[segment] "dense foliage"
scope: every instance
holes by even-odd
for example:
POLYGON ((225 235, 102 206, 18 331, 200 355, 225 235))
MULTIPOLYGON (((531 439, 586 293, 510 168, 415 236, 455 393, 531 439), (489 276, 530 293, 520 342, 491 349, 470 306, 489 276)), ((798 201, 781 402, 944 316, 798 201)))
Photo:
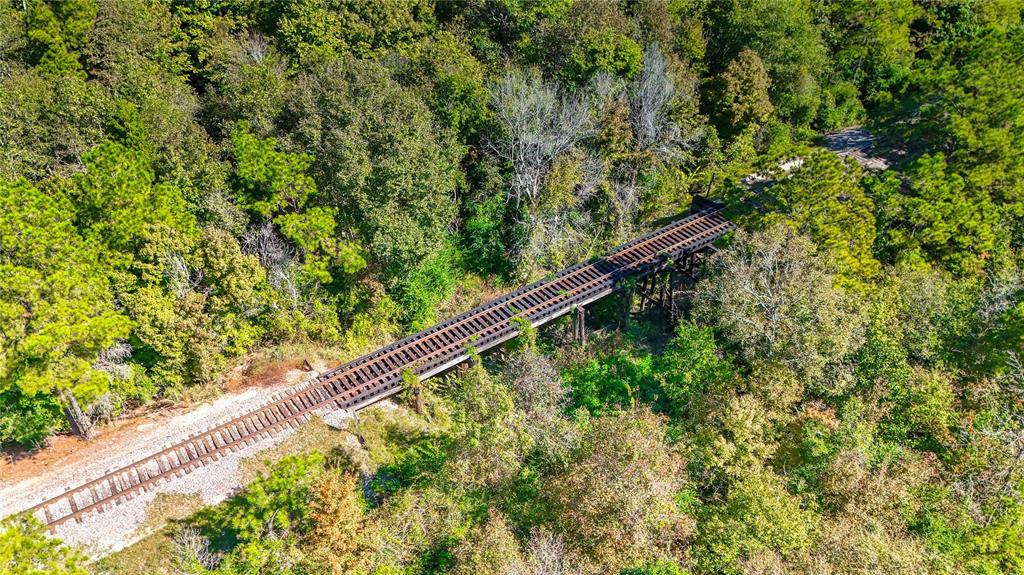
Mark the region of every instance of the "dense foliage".
MULTIPOLYGON (((0 0, 0 442, 34 445, 66 427, 63 412, 76 403, 95 421, 217 381, 235 361, 256 350, 280 345, 323 346, 346 353, 430 323, 483 277, 502 287, 533 279, 599 252, 686 208, 695 192, 721 198, 741 229, 707 262, 687 304, 688 317, 665 342, 655 324, 595 338, 586 349, 542 337, 487 368, 478 364, 441 390, 409 378, 414 423, 363 439, 369 455, 289 458, 237 499, 194 517, 179 533, 175 568, 187 573, 497 573, 501 574, 1024 573, 1024 26, 1020 1, 703 0, 203 1, 0 0), (819 148, 818 135, 860 123, 879 135, 891 166, 878 171, 819 148)), ((78 556, 44 539, 36 524, 11 519, 0 534, 0 569, 32 573, 26 548, 57 572, 81 573, 78 556)))

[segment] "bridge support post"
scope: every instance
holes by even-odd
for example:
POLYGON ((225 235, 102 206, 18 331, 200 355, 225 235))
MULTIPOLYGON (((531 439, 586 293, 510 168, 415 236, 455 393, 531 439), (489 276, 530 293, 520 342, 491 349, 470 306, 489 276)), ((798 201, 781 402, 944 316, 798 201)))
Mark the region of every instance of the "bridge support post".
POLYGON ((679 322, 681 314, 677 302, 676 294, 679 284, 679 280, 676 266, 672 266, 669 270, 668 293, 668 307, 670 324, 674 326, 679 322))
POLYGON ((634 297, 636 291, 634 286, 631 286, 626 289, 622 299, 623 304, 620 311, 619 328, 622 329, 628 329, 631 317, 634 297))
POLYGON ((585 310, 584 306, 576 306, 573 321, 573 337, 574 341, 580 342, 584 348, 586 345, 586 339, 585 310))

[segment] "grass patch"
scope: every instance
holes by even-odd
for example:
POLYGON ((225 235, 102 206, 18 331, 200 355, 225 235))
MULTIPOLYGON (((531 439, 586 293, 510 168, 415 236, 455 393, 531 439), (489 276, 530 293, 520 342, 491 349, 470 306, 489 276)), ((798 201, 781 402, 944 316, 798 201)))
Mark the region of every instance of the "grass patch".
POLYGON ((178 570, 173 566, 174 544, 171 536, 173 527, 168 527, 150 535, 128 547, 122 550, 107 556, 97 561, 92 571, 96 573, 107 573, 111 575, 178 575, 178 570))
POLYGON ((374 465, 388 465, 394 463, 397 455, 406 449, 422 443, 428 438, 436 436, 443 432, 448 426, 447 414, 434 410, 434 419, 430 422, 402 407, 391 409, 373 407, 359 413, 359 422, 358 431, 365 443, 365 448, 374 465))
POLYGON ((314 417, 295 432, 280 443, 251 457, 243 459, 239 465, 241 479, 243 484, 248 484, 262 474, 266 476, 274 463, 290 455, 304 454, 316 450, 324 454, 329 454, 342 448, 344 444, 350 440, 351 434, 346 431, 335 429, 329 426, 320 418, 314 417))
POLYGON ((146 517, 137 529, 138 533, 147 533, 161 528, 170 522, 183 519, 191 515, 203 507, 203 501, 199 493, 186 494, 174 493, 158 493, 155 498, 146 508, 146 517))

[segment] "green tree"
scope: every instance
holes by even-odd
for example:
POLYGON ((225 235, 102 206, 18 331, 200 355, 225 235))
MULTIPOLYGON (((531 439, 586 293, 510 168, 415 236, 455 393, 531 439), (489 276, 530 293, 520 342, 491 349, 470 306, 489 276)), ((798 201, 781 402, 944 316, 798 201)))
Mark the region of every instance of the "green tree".
POLYGON ((107 247, 100 254, 108 264, 119 270, 127 268, 145 243, 157 232, 177 234, 185 238, 193 238, 196 234, 195 219, 187 209, 180 190, 169 184, 157 182, 149 158, 145 153, 127 148, 119 143, 105 142, 84 156, 85 172, 74 177, 74 189, 72 195, 75 206, 75 223, 88 242, 107 247))
POLYGON ((885 234, 882 239, 882 247, 895 259, 913 263, 933 259, 947 265, 956 273, 978 273, 995 247, 999 210, 985 193, 977 194, 967 187, 963 177, 949 168, 942 154, 921 156, 907 170, 905 186, 896 176, 888 175, 872 182, 885 234))
POLYGON ((46 194, 23 180, 14 182, 2 180, 0 184, 0 209, 4 215, 0 221, 0 307, 0 389, 15 387, 25 396, 45 395, 64 388, 87 400, 104 392, 109 384, 109 375, 93 368, 98 353, 127 335, 131 324, 125 315, 115 307, 111 287, 97 245, 84 240, 74 228, 72 205, 58 194, 46 194))
POLYGON ((633 78, 642 68, 643 50, 634 40, 610 29, 590 29, 584 33, 579 44, 570 55, 563 75, 567 81, 580 85, 584 84, 599 73, 605 73, 629 79, 633 78))
POLYGON ((806 234, 835 259, 838 273, 845 286, 856 285, 871 279, 881 270, 872 252, 876 235, 876 226, 873 203, 860 184, 861 171, 853 160, 844 160, 829 152, 819 151, 814 153, 800 166, 767 192, 765 204, 768 214, 764 219, 765 226, 781 220, 801 233, 806 234))
POLYGON ((715 48, 720 69, 745 48, 753 50, 763 60, 771 78, 771 96, 780 116, 797 124, 809 124, 816 116, 820 100, 819 83, 827 64, 827 54, 821 31, 814 21, 813 3, 808 0, 791 1, 785 0, 739 0, 734 2, 720 4, 713 10, 724 12, 717 15, 709 44, 715 48))
POLYGON ((26 5, 27 12, 26 23, 30 54, 29 59, 44 73, 55 76, 72 75, 84 76, 79 59, 81 55, 79 51, 85 44, 97 13, 98 8, 97 3, 91 0, 74 0, 54 2, 52 6, 44 0, 35 0, 26 5))
POLYGON ((429 90, 428 104, 441 124, 460 136, 462 142, 472 142, 477 140, 489 116, 487 105, 488 95, 484 78, 485 72, 484 66, 475 58, 465 40, 448 31, 439 31, 401 50, 407 60, 398 60, 398 77, 405 85, 422 87, 429 90))
POLYGON ((11 179, 23 177, 36 181, 51 174, 67 176, 82 170, 82 156, 104 139, 106 118, 112 106, 110 96, 99 86, 75 76, 49 77, 37 71, 13 64, 11 70, 0 76, 0 105, 8 112, 0 116, 0 132, 5 135, 0 144, 0 174, 11 179))
POLYGON ((61 419, 61 406, 59 398, 50 394, 25 394, 18 386, 10 386, 0 393, 0 402, 5 408, 0 417, 0 442, 5 443, 13 442, 26 446, 38 445, 51 435, 61 419))
POLYGON ((426 33, 433 24, 433 13, 428 4, 420 0, 390 0, 384 3, 367 0, 351 1, 318 0, 311 2, 285 4, 275 28, 283 47, 297 56, 299 61, 307 65, 317 60, 350 54, 363 58, 380 55, 388 49, 410 43, 426 33))
POLYGON ((62 544, 59 540, 51 538, 46 534, 45 527, 33 518, 22 515, 17 515, 4 519, 0 524, 0 575, 87 575, 86 558, 76 551, 62 544))
POLYGON ((454 192, 458 179, 458 163, 462 150, 453 143, 450 132, 435 128, 428 108, 414 91, 403 88, 389 77, 385 69, 373 63, 354 60, 332 60, 300 77, 288 110, 298 120, 291 138, 294 145, 317 158, 310 170, 327 207, 336 209, 339 228, 356 232, 372 263, 378 266, 386 279, 392 282, 419 265, 444 246, 445 231, 455 214, 454 192))
POLYGON ((210 53, 205 75, 212 83, 214 87, 207 96, 209 100, 204 108, 222 122, 248 122, 255 134, 264 135, 271 133, 284 106, 290 81, 287 74, 289 62, 267 38, 252 33, 246 36, 222 34, 213 35, 209 42, 210 53))
POLYGON ((915 135, 931 143, 934 151, 944 153, 952 171, 962 178, 966 195, 982 209, 986 203, 1004 208, 1005 217, 1024 218, 1024 123, 1019 120, 1024 98, 1017 88, 1024 79, 1024 69, 1016 55, 1024 51, 1024 27, 1020 26, 1018 13, 1018 25, 1002 30, 995 26, 962 45, 951 46, 935 59, 935 65, 923 71, 921 113, 923 121, 915 135))
POLYGON ((336 266, 344 273, 355 273, 364 267, 365 263, 356 244, 338 239, 335 231, 337 212, 335 208, 313 205, 318 198, 316 183, 306 173, 313 161, 311 156, 278 151, 276 138, 261 139, 248 132, 244 124, 232 134, 233 151, 235 159, 235 176, 239 193, 239 205, 260 217, 270 219, 278 226, 284 236, 292 241, 303 251, 305 263, 304 270, 308 277, 327 284, 333 279, 329 269, 336 266))
POLYGON ((727 119, 733 131, 739 132, 750 125, 761 126, 771 117, 774 110, 769 94, 771 80, 763 62, 756 52, 745 48, 730 62, 719 78, 722 84, 722 97, 718 104, 722 114, 727 119))
POLYGON ((854 0, 852 1, 826 2, 834 32, 834 52, 833 59, 835 70, 861 89, 867 102, 883 104, 899 98, 912 77, 915 54, 911 27, 915 20, 923 16, 923 9, 911 0, 888 0, 884 1, 854 0))
POLYGON ((311 513, 310 500, 323 470, 324 457, 316 452, 302 456, 289 456, 274 464, 268 474, 262 474, 241 493, 224 505, 208 509, 196 516, 196 523, 215 540, 230 544, 257 542, 269 531, 281 533, 302 533, 311 527, 311 513))
POLYGON ((313 162, 313 157, 303 154, 292 154, 276 150, 278 146, 275 138, 259 138, 249 132, 246 125, 242 125, 232 133, 232 143, 235 160, 235 176, 237 180, 238 198, 240 206, 262 217, 267 218, 286 209, 299 210, 316 192, 316 186, 312 179, 305 173, 313 162))
POLYGON ((180 390, 187 383, 213 381, 223 368, 225 359, 221 351, 214 325, 205 309, 207 301, 205 294, 188 291, 179 297, 176 293, 167 293, 159 286, 145 286, 121 297, 126 309, 135 323, 131 336, 135 360, 148 368, 162 387, 180 390))

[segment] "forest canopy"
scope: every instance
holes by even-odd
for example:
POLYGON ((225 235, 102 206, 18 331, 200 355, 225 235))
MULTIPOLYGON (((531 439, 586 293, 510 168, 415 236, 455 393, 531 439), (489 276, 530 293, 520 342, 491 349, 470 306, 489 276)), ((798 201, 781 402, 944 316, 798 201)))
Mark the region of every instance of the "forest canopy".
MULTIPOLYGON (((1024 25, 1018 0, 305 0, 0 0, 0 443, 32 448, 69 429, 68 413, 99 424, 161 400, 188 401, 254 352, 302 349, 347 358, 432 324, 475 297, 520 285, 601 253, 686 210, 697 193, 720 200, 740 228, 702 268, 684 320, 668 336, 647 325, 600 337, 585 351, 550 337, 466 372, 444 391, 425 385, 427 433, 392 453, 375 476, 315 455, 285 461, 234 503, 212 510, 196 528, 232 534, 217 563, 183 556, 188 573, 843 573, 1024 573, 1024 25), (881 170, 823 149, 822 136, 853 126, 873 134, 887 167, 881 170)), ((0 524, 0 560, 32 546, 79 574, 79 556, 42 540, 39 526, 19 519, 0 524)))

